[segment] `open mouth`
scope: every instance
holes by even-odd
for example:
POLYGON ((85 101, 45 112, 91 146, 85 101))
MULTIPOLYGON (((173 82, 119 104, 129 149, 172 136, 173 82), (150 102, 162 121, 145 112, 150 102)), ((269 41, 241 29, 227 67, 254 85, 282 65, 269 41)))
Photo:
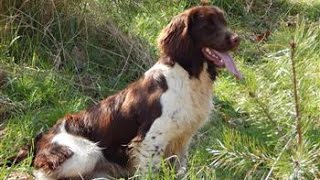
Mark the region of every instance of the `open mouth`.
POLYGON ((202 51, 205 57, 216 65, 216 67, 221 68, 225 68, 234 75, 235 75, 237 79, 241 79, 242 78, 242 74, 238 71, 236 67, 233 59, 228 52, 219 52, 213 49, 206 47, 207 48, 202 48, 202 51))

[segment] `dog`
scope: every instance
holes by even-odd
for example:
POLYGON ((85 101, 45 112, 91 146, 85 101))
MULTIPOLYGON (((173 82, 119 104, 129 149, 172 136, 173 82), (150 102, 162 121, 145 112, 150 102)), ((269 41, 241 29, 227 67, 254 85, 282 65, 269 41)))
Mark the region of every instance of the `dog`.
POLYGON ((74 114, 69 114, 57 121, 55 125, 46 132, 36 137, 34 143, 34 157, 32 163, 36 179, 51 179, 80 178, 89 179, 101 177, 107 178, 112 177, 119 178, 132 176, 137 172, 142 173, 159 168, 162 159, 175 156, 177 160, 172 162, 178 173, 184 173, 187 168, 188 147, 193 136, 209 118, 212 107, 212 85, 218 74, 218 69, 225 68, 238 78, 241 79, 241 73, 237 70, 234 61, 229 52, 239 46, 240 40, 239 36, 229 30, 222 10, 214 6, 197 6, 186 10, 176 16, 172 20, 161 32, 158 39, 158 44, 160 55, 158 62, 152 67, 139 79, 120 92, 105 99, 92 107, 74 114))

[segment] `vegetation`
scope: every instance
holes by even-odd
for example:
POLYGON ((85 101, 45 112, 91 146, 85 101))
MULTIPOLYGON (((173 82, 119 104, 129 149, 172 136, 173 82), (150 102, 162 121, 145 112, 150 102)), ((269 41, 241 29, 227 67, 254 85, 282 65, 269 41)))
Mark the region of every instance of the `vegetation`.
MULTIPOLYGON (((250 0, 213 0, 208 2, 223 8, 226 12, 230 27, 242 36, 242 44, 234 56, 246 79, 238 81, 223 71, 214 85, 214 99, 215 109, 210 122, 194 137, 190 154, 189 170, 184 179, 320 179, 320 65, 319 61, 320 43, 320 0, 264 0, 260 1, 250 0)), ((3 162, 40 131, 48 128, 58 119, 67 113, 78 111, 121 89, 140 75, 157 60, 157 52, 155 40, 160 31, 174 15, 191 6, 200 4, 200 1, 157 1, 67 0, 0 0, 0 161, 3 162)), ((0 179, 21 178, 31 174, 31 157, 21 163, 10 168, 0 165, 0 179)), ((158 174, 149 174, 140 179, 174 179, 176 174, 168 167, 164 166, 158 174)))

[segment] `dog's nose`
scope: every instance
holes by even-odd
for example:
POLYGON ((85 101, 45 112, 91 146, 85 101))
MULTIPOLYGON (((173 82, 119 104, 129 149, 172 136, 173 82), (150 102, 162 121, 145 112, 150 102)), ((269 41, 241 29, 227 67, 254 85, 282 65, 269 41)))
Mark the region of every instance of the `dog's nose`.
POLYGON ((240 37, 236 34, 234 34, 232 35, 230 41, 231 39, 231 43, 232 47, 237 47, 238 46, 240 42, 240 37))

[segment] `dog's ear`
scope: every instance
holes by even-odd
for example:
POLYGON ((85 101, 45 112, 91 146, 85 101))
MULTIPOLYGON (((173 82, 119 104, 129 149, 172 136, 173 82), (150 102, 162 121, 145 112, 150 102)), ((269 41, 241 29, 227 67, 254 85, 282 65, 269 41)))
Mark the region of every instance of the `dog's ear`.
POLYGON ((158 46, 162 55, 169 57, 169 61, 173 61, 172 62, 181 60, 181 56, 183 56, 191 50, 192 46, 192 40, 189 33, 189 29, 191 25, 191 20, 190 13, 184 13, 174 17, 170 23, 163 29, 158 38, 158 46))

